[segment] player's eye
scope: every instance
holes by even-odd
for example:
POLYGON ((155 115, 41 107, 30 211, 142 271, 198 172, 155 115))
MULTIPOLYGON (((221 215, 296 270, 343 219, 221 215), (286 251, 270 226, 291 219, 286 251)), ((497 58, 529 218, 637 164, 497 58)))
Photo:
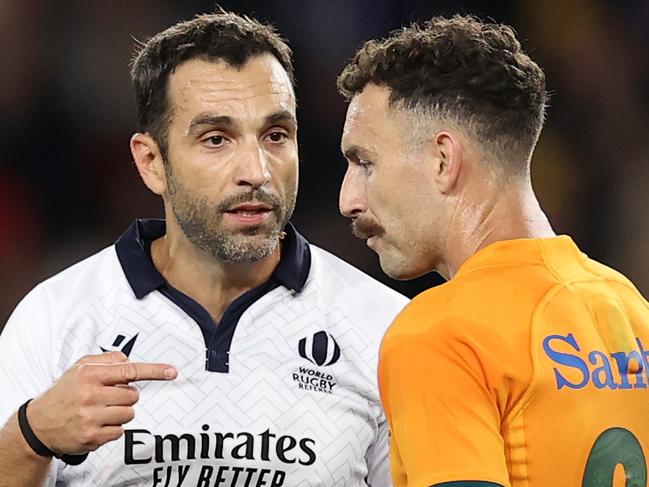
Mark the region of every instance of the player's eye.
POLYGON ((371 161, 366 160, 362 159, 359 159, 355 164, 365 170, 369 170, 373 165, 373 162, 371 161))

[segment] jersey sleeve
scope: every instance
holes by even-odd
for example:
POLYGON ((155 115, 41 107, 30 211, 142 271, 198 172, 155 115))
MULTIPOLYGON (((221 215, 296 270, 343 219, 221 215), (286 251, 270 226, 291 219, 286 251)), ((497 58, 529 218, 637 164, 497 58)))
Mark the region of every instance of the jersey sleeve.
POLYGON ((0 389, 2 393, 2 400, 0 404, 0 423, 4 424, 23 402, 40 394, 53 384, 53 332, 48 310, 49 306, 45 291, 38 286, 21 301, 9 319, 0 337, 0 389))
POLYGON ((383 413, 381 412, 378 420, 377 429, 375 440, 366 453, 366 461, 368 470, 367 483, 370 487, 392 487, 389 461, 388 428, 386 419, 383 413))
POLYGON ((470 338, 470 323, 437 323, 431 330, 417 334, 396 334, 385 339, 382 348, 379 368, 380 392, 390 426, 392 475, 396 486, 423 487, 451 481, 480 481, 493 482, 506 487, 510 486, 506 465, 503 439, 500 433, 500 416, 496 400, 490 387, 488 378, 490 363, 482 357, 479 337, 470 338))
MULTIPOLYGON (((25 401, 41 394, 53 384, 53 332, 46 292, 38 286, 21 301, 9 319, 0 336, 0 430, 25 401)), ((60 461, 53 461, 44 487, 55 486, 56 473, 61 467, 60 461)))

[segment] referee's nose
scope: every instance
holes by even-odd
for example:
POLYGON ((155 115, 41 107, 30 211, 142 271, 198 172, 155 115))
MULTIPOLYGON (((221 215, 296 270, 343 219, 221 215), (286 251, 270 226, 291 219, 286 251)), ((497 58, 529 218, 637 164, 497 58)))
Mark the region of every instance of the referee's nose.
POLYGON ((246 143, 242 143, 242 151, 240 155, 240 160, 235 170, 234 175, 235 183, 239 186, 248 186, 254 189, 260 188, 266 184, 272 179, 271 166, 268 155, 264 149, 254 140, 246 143))
POLYGON ((358 168, 350 164, 345 174, 341 187, 339 198, 339 209, 341 214, 348 218, 353 218, 362 215, 367 209, 366 186, 361 175, 359 174, 358 168))

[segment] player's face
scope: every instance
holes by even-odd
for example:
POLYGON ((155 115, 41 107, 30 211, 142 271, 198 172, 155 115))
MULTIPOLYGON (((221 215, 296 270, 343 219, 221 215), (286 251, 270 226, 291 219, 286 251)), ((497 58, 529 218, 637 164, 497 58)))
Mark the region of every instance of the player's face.
POLYGON ((166 211, 172 211, 180 228, 192 243, 218 260, 228 262, 252 262, 270 255, 275 249, 281 232, 292 214, 296 199, 298 175, 297 129, 294 92, 287 73, 273 56, 252 57, 242 68, 234 68, 223 62, 192 60, 183 64, 170 76, 168 91, 171 114, 168 136, 168 159, 165 166, 167 184, 165 195, 166 211))
POLYGON ((348 167, 342 184, 339 203, 341 214, 352 219, 352 231, 359 238, 367 239, 367 245, 378 254, 383 272, 396 279, 412 279, 434 269, 435 227, 439 223, 432 178, 434 174, 424 149, 410 147, 409 142, 414 138, 408 132, 408 124, 388 106, 389 89, 370 84, 359 94, 353 98, 349 106, 342 137, 341 148, 348 162, 348 167))

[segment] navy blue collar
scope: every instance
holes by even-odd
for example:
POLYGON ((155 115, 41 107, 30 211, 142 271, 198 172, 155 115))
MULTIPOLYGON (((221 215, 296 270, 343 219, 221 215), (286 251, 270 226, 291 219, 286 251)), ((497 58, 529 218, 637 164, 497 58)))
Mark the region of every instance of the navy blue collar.
MULTIPOLYGON (((115 244, 117 255, 127 279, 137 298, 141 299, 148 294, 166 284, 166 280, 154 266, 150 253, 150 243, 165 234, 166 226, 164 220, 150 219, 138 219, 133 222, 123 235, 119 237, 115 244)), ((280 261, 271 278, 285 287, 298 293, 302 291, 305 284, 310 270, 311 258, 308 241, 289 223, 285 229, 286 235, 282 242, 282 253, 280 261)))

